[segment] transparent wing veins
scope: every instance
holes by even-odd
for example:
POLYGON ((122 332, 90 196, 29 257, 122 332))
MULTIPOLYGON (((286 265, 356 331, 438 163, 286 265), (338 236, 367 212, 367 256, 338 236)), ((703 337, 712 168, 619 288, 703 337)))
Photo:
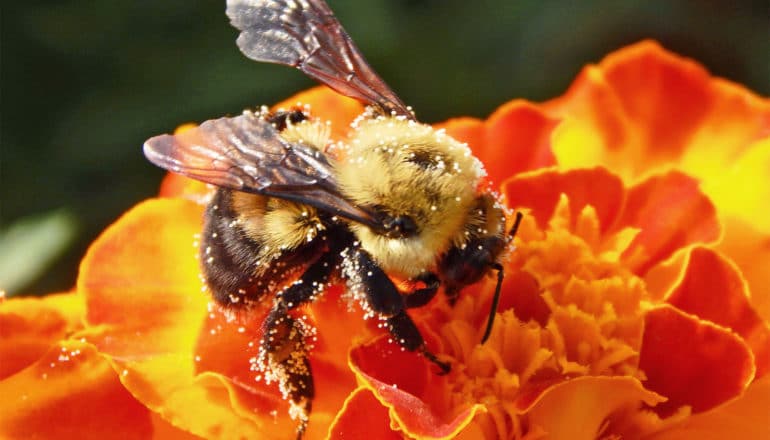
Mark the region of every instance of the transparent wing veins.
POLYGON ((296 67, 309 76, 327 85, 340 93, 377 107, 382 112, 387 114, 394 113, 414 120, 414 115, 369 65, 344 29, 323 0, 227 0, 227 14, 233 26, 241 31, 237 43, 242 52, 251 59, 296 67))

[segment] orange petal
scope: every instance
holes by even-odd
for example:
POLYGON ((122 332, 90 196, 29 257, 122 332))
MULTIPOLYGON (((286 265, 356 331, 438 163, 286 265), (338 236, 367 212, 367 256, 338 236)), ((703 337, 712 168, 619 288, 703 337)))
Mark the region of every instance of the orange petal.
POLYGON ((346 400, 340 412, 335 419, 329 431, 329 438, 336 439, 345 439, 368 438, 385 440, 390 439, 402 439, 403 437, 391 428, 388 408, 380 403, 371 391, 365 388, 359 388, 346 400))
POLYGON ((645 321, 645 330, 640 355, 640 367, 646 375, 645 387, 667 397, 668 401, 656 408, 662 414, 669 414, 681 406, 690 405, 695 412, 705 411, 740 395, 754 378, 754 360, 750 350, 741 338, 728 330, 679 311, 670 306, 664 306, 648 311, 645 321))
MULTIPOLYGON (((179 174, 168 172, 164 177, 161 183, 159 193, 159 197, 181 197, 200 202, 212 193, 212 187, 200 181, 188 178, 179 174)), ((197 127, 197 124, 190 123, 179 126, 173 133, 176 135, 197 127)))
POLYGON ((202 293, 197 260, 196 236, 202 228, 202 206, 183 199, 155 199, 139 204, 108 228, 92 245, 81 263, 78 291, 85 295, 87 307, 87 321, 93 327, 98 327, 103 336, 96 343, 101 351, 114 356, 142 357, 152 353, 178 352, 180 347, 192 347, 206 312, 207 297, 202 293))
POLYGON ((170 172, 166 174, 161 182, 159 193, 159 197, 167 197, 171 198, 176 197, 186 198, 195 201, 201 201, 211 194, 213 189, 208 185, 200 181, 194 180, 181 175, 170 172))
POLYGON ((91 345, 75 341, 67 341, 53 347, 34 364, 0 382, 0 392, 4 397, 0 401, 0 438, 61 438, 94 439, 114 438, 117 432, 124 439, 146 439, 151 437, 153 429, 149 410, 130 395, 121 384, 116 373, 91 345))
POLYGON ((571 218, 576 219, 587 204, 595 208, 602 230, 606 231, 615 221, 622 207, 624 198, 624 189, 621 180, 603 168, 594 168, 566 171, 559 171, 552 169, 517 175, 504 182, 502 188, 507 204, 514 209, 525 207, 530 208, 540 227, 545 230, 554 212, 561 194, 566 194, 570 202, 571 218))
POLYGON ((554 142, 554 150, 560 164, 569 167, 578 167, 601 163, 630 181, 644 175, 666 163, 677 163, 685 170, 699 177, 715 172, 740 155, 749 143, 761 136, 767 136, 770 125, 770 102, 757 97, 741 87, 723 80, 712 78, 701 65, 670 53, 653 41, 645 41, 622 49, 608 56, 597 66, 590 66, 584 69, 564 96, 547 104, 546 108, 568 121, 560 127, 554 142))
POLYGON ((42 298, 20 297, 0 301, 0 360, 0 379, 5 378, 25 368, 40 358, 53 345, 81 327, 85 311, 83 297, 74 293, 48 295, 42 298))
MULTIPOLYGON (((193 350, 207 313, 208 297, 202 293, 196 256, 195 235, 200 233, 202 206, 183 199, 154 199, 136 206, 110 227, 93 243, 82 263, 77 289, 86 295, 88 327, 83 335, 95 344, 101 352, 109 356, 123 383, 143 404, 160 413, 173 424, 203 437, 263 437, 275 425, 272 415, 253 413, 253 396, 221 376, 212 373, 196 374, 193 350)), ((289 432, 294 427, 283 425, 289 432)))
POLYGON ((748 283, 751 295, 750 299, 752 304, 762 318, 766 321, 770 321, 770 285, 767 281, 767 268, 770 263, 770 233, 763 233, 743 220, 730 216, 725 221, 725 228, 724 239, 718 244, 717 249, 726 255, 737 264, 748 283))
MULTIPOLYGON (((766 234, 770 234, 770 217, 765 215, 756 215, 755 208, 764 204, 770 197, 770 187, 767 183, 770 172, 770 111, 769 109, 767 134, 765 138, 759 141, 742 145, 745 151, 741 151, 739 157, 725 157, 721 154, 715 154, 709 155, 693 147, 692 155, 696 157, 689 166, 687 172, 703 180, 703 189, 714 201, 719 208, 720 214, 733 216, 743 219, 757 229, 766 234), (709 160, 716 163, 700 163, 709 160), (700 162, 695 161, 700 158, 700 162)), ((722 144, 710 146, 713 150, 720 151, 722 144)))
POLYGON ((444 382, 447 378, 438 376, 429 369, 428 361, 412 352, 407 352, 386 338, 382 337, 357 347, 350 354, 350 365, 361 384, 372 392, 378 400, 390 410, 391 417, 400 430, 412 437, 449 438, 455 436, 471 422, 476 413, 483 410, 483 405, 470 403, 462 408, 451 408, 447 414, 441 414, 422 398, 425 393, 438 393, 437 389, 448 386, 444 382))
MULTIPOLYGON (((224 314, 219 307, 213 307, 201 332, 195 352, 196 372, 216 372, 235 385, 234 389, 242 406, 261 414, 273 414, 274 423, 279 423, 290 433, 296 425, 289 418, 289 403, 282 398, 277 383, 266 384, 259 372, 251 369, 259 353, 263 332, 262 325, 268 307, 260 307, 239 313, 224 314)), ((347 355, 355 335, 362 333, 363 318, 348 312, 338 299, 342 289, 337 288, 326 292, 323 297, 310 306, 307 322, 316 328, 312 350, 310 356, 316 394, 307 435, 308 438, 321 437, 327 432, 328 426, 356 385, 355 377, 347 366, 347 355)))
POLYGON ((665 398, 644 388, 636 379, 628 377, 584 376, 559 383, 544 391, 527 411, 529 418, 529 428, 531 432, 546 432, 548 439, 591 440, 604 437, 611 438, 605 431, 608 421, 611 429, 613 414, 623 410, 639 408, 643 404, 653 406, 665 400, 665 398))
POLYGON ((325 86, 318 86, 297 94, 273 106, 273 109, 289 109, 299 104, 310 105, 312 115, 331 121, 332 139, 341 139, 346 136, 354 119, 361 115, 364 110, 364 106, 359 102, 351 98, 346 97, 325 86))
POLYGON ((495 184, 500 184, 507 178, 523 171, 532 170, 553 165, 555 160, 551 151, 550 136, 558 121, 545 115, 538 107, 524 101, 517 100, 508 103, 499 108, 485 121, 468 118, 450 120, 435 127, 445 129, 449 135, 462 142, 468 143, 474 153, 484 164, 490 180, 495 184))
POLYGON ((151 415, 151 420, 153 427, 153 432, 152 439, 159 440, 200 440, 202 438, 191 433, 182 430, 174 426, 157 414, 153 412, 151 415))
POLYGON ((626 204, 618 225, 640 228, 639 233, 623 256, 628 266, 637 273, 643 274, 653 266, 671 256, 675 251, 691 244, 712 242, 719 237, 720 229, 715 208, 706 196, 699 190, 697 181, 679 172, 672 171, 662 175, 652 177, 629 189, 626 204))
POLYGON ((699 440, 746 439, 765 439, 770 438, 770 423, 768 423, 768 408, 770 408, 770 376, 766 376, 749 387, 745 394, 735 400, 706 412, 694 415, 688 418, 684 422, 649 437, 652 440, 680 440, 684 439, 699 440))
MULTIPOLYGON (((288 417, 288 403, 282 399, 276 385, 256 380, 250 359, 258 353, 264 311, 250 310, 225 317, 217 307, 208 310, 209 297, 201 291, 195 237, 200 232, 202 207, 184 199, 155 199, 137 206, 106 231, 92 246, 83 262, 79 286, 88 299, 89 328, 85 336, 111 357, 127 388, 149 407, 160 412, 173 423, 204 437, 221 436, 264 437, 269 431, 279 438, 293 435, 296 424, 288 417)), ((322 437, 346 398, 355 388, 355 378, 348 368, 346 355, 355 335, 366 334, 360 314, 352 315, 337 301, 341 292, 337 289, 312 306, 308 313, 318 329, 316 348, 310 353, 318 392, 306 438, 322 437)))
POLYGON ((757 377, 761 377, 770 366, 770 326, 762 320, 749 303, 747 287, 738 270, 732 263, 711 249, 699 247, 691 251, 688 265, 681 281, 666 301, 679 309, 733 330, 742 336, 754 354, 757 377))

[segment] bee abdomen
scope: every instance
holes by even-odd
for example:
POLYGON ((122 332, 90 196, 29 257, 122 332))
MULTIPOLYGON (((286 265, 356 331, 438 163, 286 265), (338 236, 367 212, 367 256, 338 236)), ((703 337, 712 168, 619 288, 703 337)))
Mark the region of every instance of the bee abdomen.
POLYGON ((223 305, 243 305, 251 301, 258 300, 266 289, 255 280, 256 269, 260 263, 258 259, 261 245, 249 237, 238 224, 236 214, 231 205, 230 190, 219 189, 207 208, 200 252, 203 275, 213 298, 223 305))

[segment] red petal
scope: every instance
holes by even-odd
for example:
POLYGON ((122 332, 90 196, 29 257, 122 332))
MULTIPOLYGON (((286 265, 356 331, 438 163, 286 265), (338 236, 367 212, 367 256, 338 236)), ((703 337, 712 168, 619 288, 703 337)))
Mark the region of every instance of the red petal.
MULTIPOLYGON (((390 409, 393 420, 408 436, 419 437, 448 438, 456 435, 468 425, 478 411, 483 410, 481 405, 468 405, 462 408, 446 408, 439 411, 424 400, 424 394, 436 395, 447 386, 445 376, 438 376, 430 370, 426 360, 414 353, 405 351, 384 337, 358 347, 351 352, 350 365, 357 376, 360 383, 373 392, 379 401, 390 409)), ((436 404, 446 403, 442 401, 436 404)))
POLYGON ((614 223, 623 204, 624 190, 621 180, 603 168, 573 170, 564 172, 551 169, 519 175, 507 180, 502 187, 507 204, 515 209, 525 207, 531 209, 541 228, 545 229, 553 214, 561 194, 565 194, 569 197, 572 219, 576 219, 586 205, 595 207, 602 230, 605 231, 614 223))
POLYGON ((343 407, 335 419, 329 431, 330 438, 339 439, 360 439, 367 438, 380 440, 397 439, 404 438, 391 428, 388 408, 380 403, 371 391, 365 388, 359 388, 346 400, 343 407))
POLYGON ((652 177, 629 189, 626 205, 618 225, 635 227, 641 230, 623 256, 630 268, 639 274, 644 274, 653 266, 671 256, 675 251, 691 244, 712 242, 719 237, 720 229, 715 208, 708 198, 699 190, 697 181, 679 172, 672 171, 663 175, 652 177))
POLYGON ((679 311, 670 306, 664 306, 650 311, 646 314, 645 329, 640 356, 640 367, 646 375, 645 387, 667 397, 668 401, 655 408, 664 415, 672 412, 682 405, 690 405, 695 412, 705 411, 740 395, 746 388, 754 376, 754 360, 750 350, 740 338, 728 330, 679 311))
POLYGON ((679 309, 733 330, 742 336, 754 353, 757 371, 756 376, 760 377, 770 368, 770 327, 759 316, 749 303, 747 287, 738 270, 733 264, 712 250, 700 247, 691 251, 688 265, 684 277, 666 301, 679 309))
POLYGON ((469 144, 474 153, 485 166, 490 180, 496 184, 500 184, 507 178, 523 171, 532 170, 553 165, 555 161, 550 146, 550 136, 558 121, 548 117, 537 107, 524 101, 518 100, 505 104, 497 110, 485 121, 466 118, 448 121, 435 127, 445 128, 448 134, 458 140, 469 144))

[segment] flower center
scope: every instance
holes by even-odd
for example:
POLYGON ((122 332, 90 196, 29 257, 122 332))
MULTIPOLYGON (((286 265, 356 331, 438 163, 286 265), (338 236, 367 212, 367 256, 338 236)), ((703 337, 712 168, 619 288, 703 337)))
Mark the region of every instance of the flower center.
POLYGON ((644 377, 637 364, 643 329, 643 302, 647 294, 645 283, 621 264, 619 256, 637 232, 625 229, 610 236, 603 235, 594 209, 589 206, 572 220, 567 198, 563 196, 546 229, 540 230, 531 216, 525 216, 516 241, 517 247, 505 265, 506 275, 501 302, 491 336, 483 346, 479 341, 488 310, 492 288, 488 282, 477 294, 463 294, 439 332, 445 346, 445 353, 454 358, 450 380, 452 408, 467 407, 468 403, 482 403, 488 408, 475 419, 489 438, 517 438, 526 432, 526 418, 523 414, 533 398, 550 385, 565 379, 588 375, 644 377))

